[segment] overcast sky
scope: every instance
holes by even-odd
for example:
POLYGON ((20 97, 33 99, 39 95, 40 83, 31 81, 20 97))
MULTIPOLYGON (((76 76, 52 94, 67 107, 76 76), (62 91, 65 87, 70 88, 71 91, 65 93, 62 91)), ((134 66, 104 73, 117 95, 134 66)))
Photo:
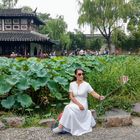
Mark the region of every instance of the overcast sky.
MULTIPOLYGON (((58 15, 63 15, 64 17, 64 19, 68 26, 68 31, 73 31, 74 29, 78 29, 78 23, 77 25, 78 15, 78 4, 77 0, 19 0, 16 7, 21 8, 19 7, 25 6, 29 6, 33 9, 37 8, 37 12, 48 13, 50 13, 51 17, 55 18, 58 15)), ((83 28, 85 29, 81 29, 84 33, 88 33, 89 31, 88 27, 83 28)))

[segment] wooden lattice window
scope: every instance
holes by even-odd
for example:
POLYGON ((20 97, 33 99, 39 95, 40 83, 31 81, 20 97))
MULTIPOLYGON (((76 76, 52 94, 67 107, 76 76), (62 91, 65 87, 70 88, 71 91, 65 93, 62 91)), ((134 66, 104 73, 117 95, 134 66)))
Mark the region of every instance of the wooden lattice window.
POLYGON ((20 26, 18 25, 13 25, 13 30, 20 30, 20 26))
POLYGON ((5 25, 4 28, 5 26, 5 30, 12 30, 12 25, 5 25))
POLYGON ((13 19, 13 24, 19 24, 19 19, 13 19))
POLYGON ((21 30, 27 30, 27 25, 21 25, 21 30))
POLYGON ((6 25, 9 24, 7 25, 11 24, 12 24, 12 23, 11 19, 5 19, 5 23, 6 25))
POLYGON ((21 24, 26 24, 27 26, 27 19, 21 19, 21 24))

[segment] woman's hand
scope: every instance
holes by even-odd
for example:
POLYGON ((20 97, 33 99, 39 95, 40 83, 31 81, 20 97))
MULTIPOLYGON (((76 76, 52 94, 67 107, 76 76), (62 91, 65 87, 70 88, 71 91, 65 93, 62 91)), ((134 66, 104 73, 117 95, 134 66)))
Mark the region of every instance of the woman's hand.
POLYGON ((79 107, 80 110, 84 110, 84 106, 80 104, 79 107))
POLYGON ((105 99, 105 96, 99 96, 99 100, 101 101, 105 99))

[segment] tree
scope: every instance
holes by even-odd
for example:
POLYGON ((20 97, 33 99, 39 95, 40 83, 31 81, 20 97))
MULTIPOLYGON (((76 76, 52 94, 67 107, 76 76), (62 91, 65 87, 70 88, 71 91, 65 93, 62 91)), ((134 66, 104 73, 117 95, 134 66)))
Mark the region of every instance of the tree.
POLYGON ((66 31, 67 25, 64 20, 62 16, 61 16, 57 17, 58 18, 48 20, 48 21, 45 26, 44 25, 42 29, 40 29, 40 32, 44 34, 48 34, 50 38, 54 39, 55 40, 61 39, 60 38, 61 34, 64 34, 66 31))
POLYGON ((131 15, 130 13, 129 20, 127 28, 129 31, 130 32, 129 37, 127 41, 127 50, 129 50, 133 51, 138 52, 138 51, 140 47, 139 43, 140 45, 140 0, 131 0, 131 3, 133 8, 133 12, 131 15))
POLYGON ((54 19, 50 17, 50 14, 41 14, 40 12, 39 16, 41 20, 45 21, 46 25, 40 28, 40 32, 44 34, 46 34, 52 39, 58 42, 59 42, 60 47, 59 50, 61 49, 68 48, 69 48, 70 44, 70 40, 69 36, 66 32, 67 26, 66 22, 64 20, 63 16, 58 16, 54 19))
POLYGON ((49 16, 51 15, 47 13, 38 13, 38 17, 45 23, 47 24, 48 20, 53 19, 49 16))
POLYGON ((131 0, 131 4, 133 5, 133 15, 132 13, 129 17, 129 20, 127 28, 130 32, 131 33, 135 32, 140 31, 140 0, 131 0))
POLYGON ((69 34, 65 33, 60 36, 60 40, 62 48, 61 47, 62 50, 67 49, 69 49, 71 44, 71 42, 69 34))
POLYGON ((78 48, 81 49, 86 49, 86 37, 81 31, 75 30, 75 33, 71 32, 68 33, 70 37, 71 43, 71 49, 74 50, 78 48))
POLYGON ((17 4, 18 0, 2 0, 3 9, 4 8, 12 8, 17 4))
POLYGON ((23 6, 22 9, 22 11, 30 13, 34 11, 33 10, 31 7, 27 6, 23 6))
POLYGON ((80 25, 83 24, 87 23, 93 26, 93 28, 97 28, 100 32, 101 34, 105 39, 108 45, 108 46, 110 50, 111 44, 111 37, 112 33, 116 28, 120 28, 120 25, 117 25, 118 21, 121 19, 126 19, 129 14, 130 7, 129 3, 125 3, 125 0, 83 0, 80 2, 81 0, 79 0, 80 7, 80 11, 79 9, 80 15, 78 21, 80 25))
POLYGON ((128 39, 127 35, 122 31, 122 30, 119 29, 115 30, 112 34, 112 39, 113 45, 114 43, 116 47, 119 48, 126 49, 127 46, 128 48, 128 43, 126 46, 126 43, 128 39))

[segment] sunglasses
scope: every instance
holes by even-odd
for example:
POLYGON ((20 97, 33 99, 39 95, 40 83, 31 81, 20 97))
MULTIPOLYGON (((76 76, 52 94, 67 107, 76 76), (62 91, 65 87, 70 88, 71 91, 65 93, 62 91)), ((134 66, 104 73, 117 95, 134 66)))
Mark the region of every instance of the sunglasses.
POLYGON ((79 73, 76 75, 80 76, 85 74, 84 73, 79 73))

